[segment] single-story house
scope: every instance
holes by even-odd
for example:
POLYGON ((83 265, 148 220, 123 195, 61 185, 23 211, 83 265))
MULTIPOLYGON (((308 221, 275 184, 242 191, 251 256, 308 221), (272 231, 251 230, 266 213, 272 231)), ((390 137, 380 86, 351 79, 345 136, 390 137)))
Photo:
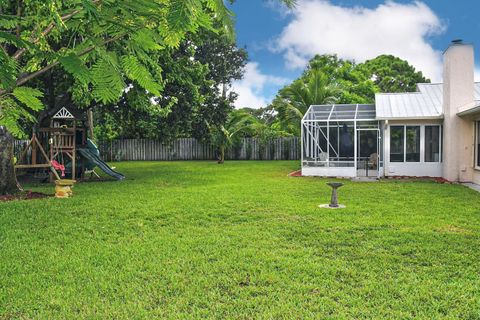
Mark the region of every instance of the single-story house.
POLYGON ((457 182, 472 182, 480 184, 480 83, 474 83, 474 51, 472 45, 455 40, 444 53, 443 83, 423 83, 417 85, 417 92, 409 93, 380 93, 375 95, 375 105, 312 105, 304 116, 301 123, 302 135, 302 175, 309 176, 353 177, 388 177, 393 176, 442 177, 447 180, 457 182))

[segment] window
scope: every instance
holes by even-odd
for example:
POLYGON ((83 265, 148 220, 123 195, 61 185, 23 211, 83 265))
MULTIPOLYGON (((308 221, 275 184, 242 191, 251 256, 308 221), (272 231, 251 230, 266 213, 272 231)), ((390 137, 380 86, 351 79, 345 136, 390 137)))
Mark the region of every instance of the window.
POLYGON ((475 144, 476 148, 476 161, 475 163, 477 168, 480 168, 480 121, 476 121, 476 135, 475 133, 476 140, 475 144))
POLYGON ((406 162, 420 162, 420 126, 406 126, 406 162))
POLYGON ((425 126, 425 162, 441 162, 440 155, 440 126, 425 126))
POLYGON ((442 125, 392 125, 390 128, 390 162, 397 162, 418 163, 422 162, 429 163, 442 162, 442 125))
POLYGON ((404 133, 405 129, 404 126, 391 126, 390 129, 390 161, 393 162, 404 162, 404 153, 405 147, 404 149, 405 144, 404 133))

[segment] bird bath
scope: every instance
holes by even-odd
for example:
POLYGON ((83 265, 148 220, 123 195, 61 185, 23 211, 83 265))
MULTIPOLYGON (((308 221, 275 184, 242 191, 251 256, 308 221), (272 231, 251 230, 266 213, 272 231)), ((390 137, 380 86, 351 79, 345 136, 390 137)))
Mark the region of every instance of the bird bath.
POLYGON ((72 196, 73 194, 72 188, 76 181, 76 180, 65 179, 55 180, 56 187, 55 188, 55 197, 58 198, 68 198, 72 196))
POLYGON ((338 194, 337 189, 344 185, 343 183, 337 182, 328 182, 327 185, 329 185, 332 189, 331 201, 330 204, 323 204, 318 207, 324 208, 335 209, 341 208, 345 208, 345 206, 338 203, 338 194))

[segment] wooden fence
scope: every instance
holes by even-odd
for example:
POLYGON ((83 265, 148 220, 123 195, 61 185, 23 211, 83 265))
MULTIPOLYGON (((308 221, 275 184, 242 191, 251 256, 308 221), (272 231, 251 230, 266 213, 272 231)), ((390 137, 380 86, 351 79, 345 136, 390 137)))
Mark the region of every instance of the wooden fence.
MULTIPOLYGON (((181 138, 169 143, 163 143, 159 140, 141 139, 125 139, 115 140, 108 142, 99 142, 99 147, 102 158, 106 161, 161 161, 184 160, 216 160, 218 155, 216 148, 207 143, 202 143, 192 138, 181 138)), ((236 145, 226 152, 226 160, 296 160, 300 159, 300 139, 296 137, 286 137, 273 139, 265 142, 257 138, 244 138, 236 145)), ((23 149, 28 140, 17 140, 14 146, 17 158, 23 149)))
MULTIPOLYGON (((128 139, 116 140, 109 142, 99 143, 99 147, 102 157, 108 161, 128 161, 157 160, 212 160, 217 159, 218 154, 216 148, 207 143, 202 143, 192 138, 180 138, 170 143, 165 144, 158 140, 140 139, 128 139)), ((300 139, 296 137, 288 137, 286 138, 277 138, 263 143, 260 139, 254 138, 245 138, 241 140, 239 144, 232 147, 226 153, 226 160, 295 160, 300 159, 300 139)))
POLYGON ((26 146, 28 144, 29 140, 14 140, 14 154, 17 158, 19 157, 26 146))

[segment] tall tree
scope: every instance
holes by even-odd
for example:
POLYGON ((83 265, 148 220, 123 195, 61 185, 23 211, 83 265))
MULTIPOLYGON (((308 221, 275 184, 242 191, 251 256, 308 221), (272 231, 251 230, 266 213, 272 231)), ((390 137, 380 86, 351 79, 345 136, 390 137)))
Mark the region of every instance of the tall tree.
POLYGON ((236 94, 229 89, 227 94, 222 88, 230 88, 232 80, 241 78, 247 57, 246 51, 236 47, 235 43, 224 34, 201 30, 197 35, 190 34, 177 48, 163 51, 150 57, 157 60, 159 65, 163 65, 162 72, 165 84, 162 93, 162 97, 155 97, 154 101, 143 98, 145 94, 143 89, 134 83, 128 83, 130 89, 122 95, 119 103, 106 105, 97 109, 98 125, 96 129, 100 138, 112 138, 116 137, 131 138, 153 138, 165 141, 180 137, 193 136, 200 139, 205 139, 209 137, 209 127, 224 124, 228 114, 233 108, 233 104, 236 94), (111 123, 115 123, 118 129, 115 134, 112 129, 111 123))
POLYGON ((341 91, 337 83, 332 82, 329 78, 327 74, 323 72, 320 68, 314 67, 308 70, 302 78, 296 80, 291 84, 280 90, 277 96, 272 103, 272 107, 278 114, 278 118, 280 122, 281 126, 284 130, 298 135, 300 128, 300 120, 311 105, 328 104, 334 103, 337 101, 341 91))
POLYGON ((422 72, 417 70, 406 61, 391 55, 382 55, 358 65, 357 68, 360 72, 364 73, 366 77, 372 79, 380 92, 414 92, 418 83, 427 83, 431 82, 428 78, 424 77, 422 72))
POLYGON ((207 30, 199 35, 197 40, 198 46, 195 55, 195 59, 208 67, 208 71, 207 78, 213 83, 208 87, 203 87, 203 92, 206 98, 204 103, 199 106, 193 119, 192 126, 192 135, 197 138, 204 139, 208 137, 209 133, 209 127, 214 126, 218 126, 224 124, 228 115, 234 108, 233 104, 237 97, 237 93, 231 90, 232 85, 232 81, 242 79, 244 72, 244 68, 246 64, 248 57, 247 51, 242 48, 238 48, 236 44, 223 34, 215 34, 207 30))
POLYGON ((303 77, 307 76, 310 69, 318 69, 328 76, 329 82, 336 84, 341 89, 338 93, 337 99, 337 103, 347 104, 350 103, 374 103, 374 96, 377 89, 374 84, 365 73, 358 69, 358 65, 352 61, 338 58, 336 55, 316 55, 311 59, 303 77))
POLYGON ((254 128, 253 126, 257 121, 252 115, 242 110, 233 110, 228 116, 227 121, 223 125, 212 127, 212 143, 218 148, 218 163, 223 164, 225 160, 225 153, 235 142, 239 137, 251 134, 254 128))

